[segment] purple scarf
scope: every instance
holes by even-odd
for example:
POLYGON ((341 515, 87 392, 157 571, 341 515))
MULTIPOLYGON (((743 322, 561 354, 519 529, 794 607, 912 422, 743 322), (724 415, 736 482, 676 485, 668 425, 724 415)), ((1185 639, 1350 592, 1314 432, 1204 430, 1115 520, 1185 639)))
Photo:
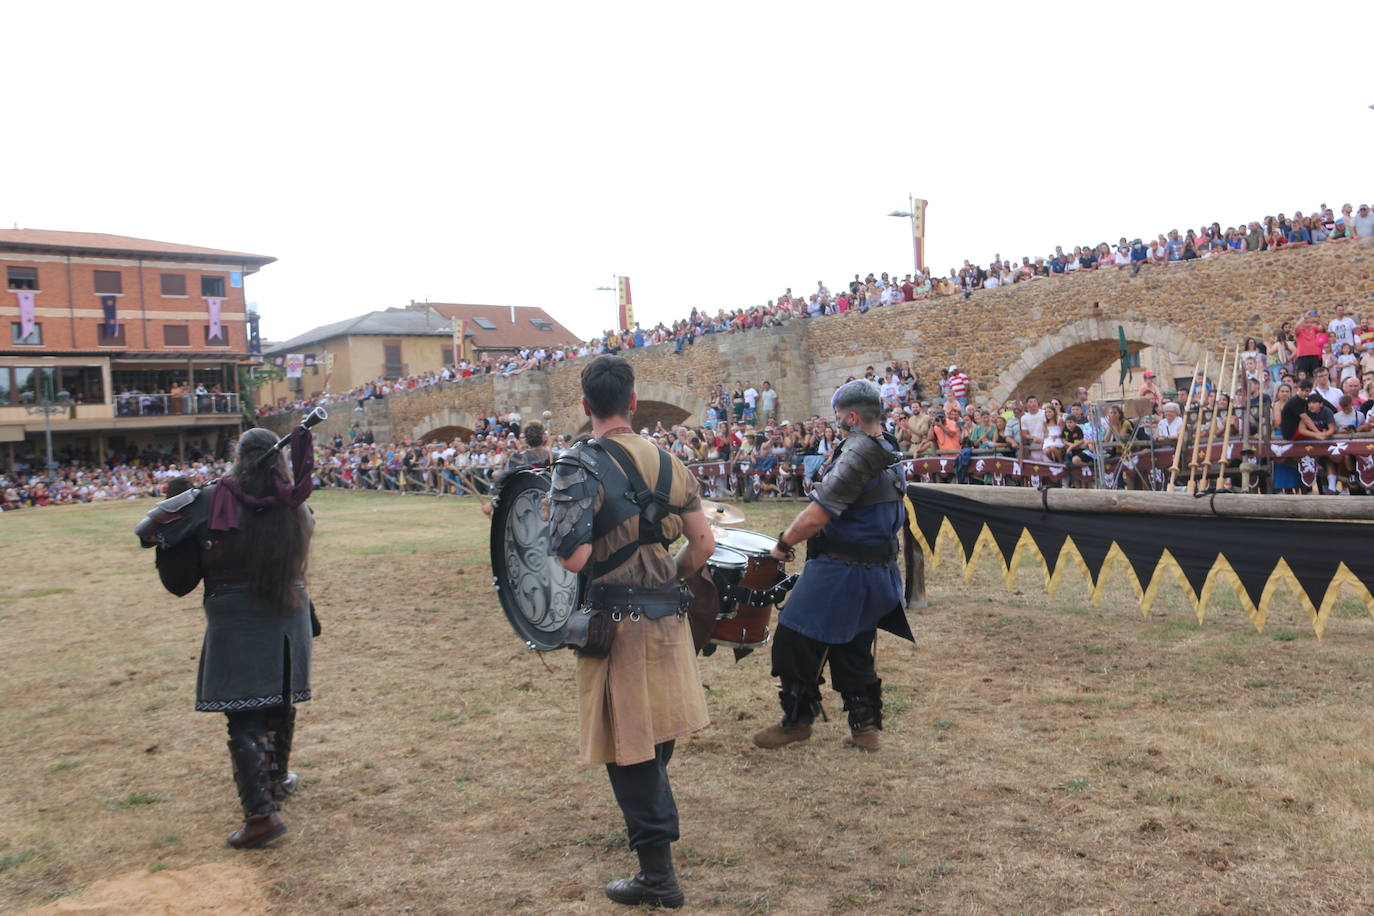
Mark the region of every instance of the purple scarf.
POLYGON ((214 492, 210 509, 209 529, 213 531, 236 531, 239 526, 239 505, 255 510, 278 506, 297 508, 306 501, 313 489, 313 433, 308 429, 297 427, 292 431, 290 442, 292 469, 294 484, 287 481, 275 466, 270 471, 272 491, 268 496, 254 496, 243 492, 236 480, 229 476, 220 478, 214 492))

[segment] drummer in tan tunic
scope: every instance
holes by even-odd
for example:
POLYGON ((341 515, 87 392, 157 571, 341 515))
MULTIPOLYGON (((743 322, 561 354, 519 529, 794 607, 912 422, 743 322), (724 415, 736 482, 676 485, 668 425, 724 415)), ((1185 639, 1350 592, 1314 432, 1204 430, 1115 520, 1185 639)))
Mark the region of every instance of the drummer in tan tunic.
POLYGON ((552 549, 567 570, 591 573, 585 606, 611 615, 611 642, 605 658, 580 654, 577 672, 581 760, 591 764, 605 764, 616 799, 626 819, 629 844, 639 857, 640 873, 607 884, 606 895, 615 902, 679 907, 684 899, 673 869, 670 844, 679 840, 678 814, 666 773, 676 739, 706 727, 708 717, 685 608, 684 576, 704 566, 715 544, 702 509, 697 481, 677 459, 634 432, 629 419, 637 407, 632 366, 620 356, 594 358, 582 371, 583 411, 591 418, 593 438, 558 459, 554 467, 550 520, 552 549), (687 542, 674 558, 666 546, 684 534, 687 542))

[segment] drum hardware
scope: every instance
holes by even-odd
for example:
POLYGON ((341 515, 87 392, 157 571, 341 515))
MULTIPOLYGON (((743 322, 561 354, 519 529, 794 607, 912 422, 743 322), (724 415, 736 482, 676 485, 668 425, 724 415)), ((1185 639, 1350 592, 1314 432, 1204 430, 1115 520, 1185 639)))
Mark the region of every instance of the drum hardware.
POLYGON ((736 507, 706 499, 702 499, 702 505, 703 511, 713 526, 731 526, 740 524, 745 521, 745 514, 736 507))

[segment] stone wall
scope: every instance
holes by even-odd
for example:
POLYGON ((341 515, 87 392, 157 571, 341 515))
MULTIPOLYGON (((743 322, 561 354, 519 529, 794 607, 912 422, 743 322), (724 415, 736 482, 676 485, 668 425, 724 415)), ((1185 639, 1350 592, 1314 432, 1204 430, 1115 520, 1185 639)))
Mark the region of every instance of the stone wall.
MULTIPOLYGON (((969 373, 980 397, 1000 400, 1014 394, 1064 395, 1095 378, 1117 359, 1118 326, 1124 330, 1132 350, 1157 345, 1190 365, 1252 335, 1271 338, 1280 323, 1311 307, 1321 309, 1326 320, 1337 303, 1358 317, 1374 313, 1374 239, 1358 239, 1270 253, 1254 253, 1145 269, 1139 276, 1113 269, 1042 280, 977 293, 836 316, 794 321, 782 327, 704 337, 678 355, 666 344, 627 353, 636 370, 643 423, 662 416, 696 423, 712 385, 747 380, 758 386, 767 378, 780 393, 780 420, 827 414, 830 393, 850 375, 861 376, 868 365, 880 369, 892 360, 910 359, 932 393, 941 368, 957 362, 969 373)), ((476 416, 517 406, 528 421, 549 410, 552 431, 574 433, 584 428, 578 377, 583 363, 576 361, 546 371, 505 378, 490 376, 370 402, 361 414, 341 404, 323 428, 328 435, 355 422, 378 437, 418 438, 436 429, 469 428, 476 416)), ((287 428, 293 420, 275 419, 273 428, 287 428)))

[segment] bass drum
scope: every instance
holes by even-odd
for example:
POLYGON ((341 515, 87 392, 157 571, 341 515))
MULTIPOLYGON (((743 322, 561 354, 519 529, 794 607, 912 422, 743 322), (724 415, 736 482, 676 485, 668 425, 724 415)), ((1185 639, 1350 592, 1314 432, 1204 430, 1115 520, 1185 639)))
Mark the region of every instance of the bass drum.
POLYGON ((543 514, 543 500, 549 495, 551 479, 548 470, 527 468, 513 472, 503 479, 495 496, 490 537, 491 563, 502 609, 517 634, 530 648, 540 651, 551 651, 561 647, 569 616, 580 604, 582 596, 581 576, 566 570, 550 552, 549 525, 543 514))

